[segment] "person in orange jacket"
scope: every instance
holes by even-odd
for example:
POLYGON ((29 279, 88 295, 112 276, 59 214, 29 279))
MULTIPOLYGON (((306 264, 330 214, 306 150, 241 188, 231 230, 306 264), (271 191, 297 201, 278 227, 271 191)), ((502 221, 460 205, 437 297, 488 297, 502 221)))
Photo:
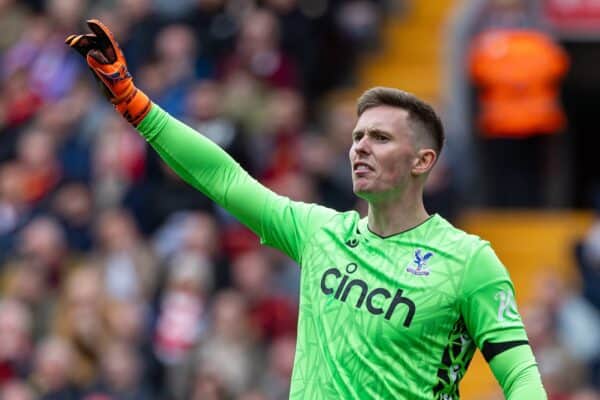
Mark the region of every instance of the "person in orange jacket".
POLYGON ((560 82, 568 70, 569 60, 564 50, 543 32, 531 29, 515 28, 493 28, 484 31, 474 38, 471 48, 469 66, 471 77, 478 90, 478 107, 477 126, 483 140, 484 162, 487 166, 486 178, 490 183, 489 204, 501 206, 538 206, 543 204, 544 177, 547 173, 546 168, 549 145, 547 136, 564 132, 566 125, 566 118, 560 103, 560 82))

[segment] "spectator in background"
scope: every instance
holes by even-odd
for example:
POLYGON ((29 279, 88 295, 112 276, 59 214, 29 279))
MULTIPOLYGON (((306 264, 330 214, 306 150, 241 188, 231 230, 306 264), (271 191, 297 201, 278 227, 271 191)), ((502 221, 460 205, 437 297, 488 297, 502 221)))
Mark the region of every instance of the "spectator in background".
POLYGON ((28 384, 21 380, 14 380, 9 382, 4 385, 0 386, 0 398, 4 400, 35 400, 34 392, 28 384))
POLYGON ((104 346, 101 357, 101 371, 99 381, 88 396, 97 395, 104 395, 111 399, 136 400, 150 400, 154 397, 148 389, 142 385, 141 378, 142 367, 140 357, 135 350, 123 343, 113 342, 104 346))
POLYGON ((205 71, 214 74, 216 60, 218 60, 233 49, 235 37, 239 29, 239 19, 237 13, 243 12, 225 0, 193 0, 192 8, 185 15, 181 17, 182 22, 189 26, 194 30, 194 34, 197 39, 197 53, 209 69, 205 71))
MULTIPOLYGON (((92 264, 84 264, 79 266, 70 273, 65 281, 55 312, 54 323, 54 333, 61 338, 61 342, 66 339, 66 344, 57 345, 55 340, 51 341, 51 349, 60 348, 60 362, 65 364, 65 374, 69 375, 73 383, 80 389, 86 388, 93 383, 98 373, 102 347, 107 339, 106 328, 104 324, 104 282, 100 269, 92 264)), ((52 363, 53 357, 47 362, 52 363)), ((55 355, 54 350, 49 353, 55 355)), ((45 368, 46 364, 41 367, 45 368)))
MULTIPOLYGON (((582 296, 585 301, 590 304, 593 309, 592 313, 595 314, 595 318, 598 319, 600 314, 600 219, 596 215, 596 219, 585 238, 580 242, 576 244, 574 251, 580 275, 582 296)), ((600 390, 600 355, 595 354, 595 358, 591 357, 589 364, 591 376, 591 381, 596 388, 600 390)))
POLYGON ((33 117, 41 108, 43 101, 41 97, 36 91, 31 84, 27 72, 22 68, 16 70, 7 76, 3 81, 2 102, 3 110, 0 122, 0 126, 13 131, 9 133, 8 137, 2 140, 3 147, 0 159, 3 159, 10 155, 10 151, 14 151, 16 136, 14 131, 21 127, 33 117))
POLYGON ((129 63, 128 67, 134 74, 146 60, 149 54, 153 54, 155 41, 160 30, 164 27, 166 18, 158 13, 153 6, 152 0, 118 0, 116 7, 117 12, 114 19, 122 21, 123 31, 121 37, 123 38, 122 47, 129 63))
POLYGON ((57 158, 61 166, 62 178, 65 180, 90 181, 91 177, 91 156, 95 138, 94 134, 90 132, 90 128, 98 129, 96 120, 103 117, 102 110, 92 117, 92 111, 94 100, 89 84, 79 81, 68 95, 58 101, 45 105, 36 116, 35 125, 50 134, 55 143, 57 158))
POLYGON ((108 298, 117 300, 138 299, 144 300, 149 299, 154 295, 158 282, 158 262, 151 247, 144 241, 131 214, 125 209, 110 209, 105 211, 99 216, 96 224, 97 250, 98 263, 101 267, 102 279, 106 286, 106 294, 108 298))
POLYGON ((75 258, 70 254, 63 229, 53 216, 42 216, 34 217, 20 232, 19 239, 16 249, 16 255, 20 257, 24 257, 34 266, 41 268, 48 286, 53 290, 59 289, 65 274, 75 258))
POLYGON ((185 113, 183 120, 188 124, 206 135, 236 159, 243 167, 253 171, 254 169, 251 157, 252 150, 251 145, 241 127, 236 121, 224 115, 223 104, 223 88, 221 84, 212 80, 203 80, 193 85, 189 92, 186 102, 185 113))
POLYGON ((227 397, 226 396, 227 391, 224 383, 216 375, 209 372, 202 372, 202 371, 195 375, 192 383, 191 394, 191 400, 220 400, 227 397))
POLYGON ((182 24, 173 24, 165 27, 158 33, 155 45, 157 60, 157 66, 161 82, 161 91, 157 95, 157 103, 174 115, 182 117, 185 110, 185 100, 194 79, 208 75, 204 72, 199 72, 198 60, 196 52, 197 46, 197 39, 190 27, 182 24))
POLYGON ((9 46, 18 40, 27 25, 28 19, 30 16, 30 10, 28 10, 26 6, 15 0, 2 0, 0 3, 0 24, 3 28, 3 33, 0 39, 0 53, 4 53, 9 46))
POLYGON ((352 185, 350 172, 346 169, 335 167, 341 165, 347 165, 348 161, 347 150, 351 144, 351 139, 347 133, 353 129, 357 119, 352 101, 332 95, 323 108, 323 134, 316 133, 302 136, 301 153, 301 165, 316 183, 318 191, 322 195, 323 204, 332 208, 340 210, 351 210, 356 203, 356 198, 350 194, 352 185))
POLYGON ((276 291, 275 287, 274 272, 269 260, 263 252, 258 250, 240 255, 234 260, 232 266, 234 286, 239 290, 247 304, 250 322, 258 335, 258 339, 268 343, 282 336, 288 335, 295 336, 297 314, 297 310, 290 297, 276 291))
MULTIPOLYGON (((486 194, 486 204, 493 206, 530 207, 550 204, 547 193, 551 186, 559 186, 560 170, 551 166, 559 156, 548 138, 563 131, 566 127, 565 115, 559 103, 559 82, 567 71, 568 61, 566 54, 547 34, 535 28, 522 26, 527 10, 527 4, 521 0, 492 0, 490 4, 489 19, 481 32, 473 39, 469 63, 471 76, 479 91, 478 104, 478 127, 482 140, 486 194)), ((560 186, 559 192, 564 192, 564 187, 560 186)))
POLYGON ((129 127, 121 120, 108 115, 102 127, 102 135, 98 135, 93 147, 92 166, 95 193, 94 200, 100 209, 122 206, 131 187, 142 179, 145 170, 146 158, 145 144, 136 137, 129 127))
POLYGON ((265 181, 274 180, 291 172, 299 171, 300 165, 299 155, 297 149, 300 143, 300 138, 304 133, 306 122, 304 100, 298 91, 287 89, 279 89, 273 91, 267 103, 267 113, 269 117, 264 128, 262 142, 266 148, 259 149, 258 154, 260 158, 257 163, 261 161, 259 174, 265 181))
POLYGON ((296 341, 294 336, 279 336, 274 340, 268 350, 267 368, 263 376, 262 384, 263 388, 269 399, 283 400, 289 398, 289 391, 296 347, 296 341))
POLYGON ((25 202, 30 205, 35 205, 45 198, 58 184, 62 178, 62 173, 61 166, 57 158, 55 142, 54 138, 46 131, 39 128, 34 128, 23 133, 19 138, 17 145, 17 159, 23 168, 24 176, 24 190, 25 202))
POLYGON ((54 194, 50 207, 54 215, 58 217, 61 224, 64 230, 68 245, 71 250, 82 253, 92 250, 92 221, 94 208, 92 200, 92 195, 86 185, 82 183, 67 183, 59 188, 54 194))
POLYGON ((280 37, 278 21, 271 11, 264 9, 253 10, 243 19, 240 33, 236 42, 235 49, 230 55, 225 57, 218 71, 219 75, 223 80, 240 69, 249 72, 252 76, 270 87, 279 88, 298 88, 300 83, 297 69, 294 63, 282 50, 280 46, 280 37))
POLYGON ((250 388, 256 377, 261 371, 255 367, 259 361, 255 336, 248 317, 248 306, 240 293, 233 290, 226 290, 218 293, 215 298, 211 323, 209 330, 203 339, 199 344, 196 355, 196 366, 199 373, 212 375, 225 386, 228 395, 239 395, 250 388))
POLYGON ((600 311, 600 216, 600 208, 597 212, 594 223, 587 234, 580 243, 578 243, 575 249, 575 255, 578 262, 579 271, 581 275, 582 291, 584 296, 596 309, 600 311))
POLYGON ((250 72, 240 69, 229 74, 221 80, 223 83, 223 105, 224 113, 230 118, 239 122, 243 130, 249 134, 254 135, 261 135, 264 131, 268 119, 267 106, 271 92, 269 88, 258 80, 254 78, 250 72))
POLYGON ((213 283, 212 267, 201 254, 184 253, 175 257, 169 266, 166 286, 163 290, 159 307, 155 333, 153 340, 153 351, 165 367, 167 391, 169 395, 178 398, 184 398, 186 393, 190 393, 188 385, 193 369, 193 351, 206 328, 209 300, 213 283))
POLYGON ((151 306, 140 300, 128 299, 117 300, 113 299, 107 301, 105 308, 105 320, 108 338, 111 342, 128 348, 137 360, 136 382, 143 390, 147 390, 154 394, 154 398, 159 398, 163 395, 164 387, 164 367, 157 358, 152 347, 152 326, 154 314, 151 306))
POLYGON ((600 400, 600 394, 599 392, 589 388, 583 388, 578 390, 574 393, 574 394, 570 396, 569 400, 600 400))
POLYGON ((2 270, 2 281, 3 283, 2 292, 8 299, 12 299, 22 303, 28 310, 31 315, 31 339, 36 341, 43 337, 49 330, 51 326, 51 321, 55 295, 50 289, 43 270, 29 258, 25 257, 21 259, 14 259, 7 261, 2 270))
POLYGON ((12 250, 15 246, 15 238, 17 230, 25 224, 30 214, 30 208, 25 199, 25 194, 24 181, 25 173, 23 167, 20 163, 13 161, 0 164, 0 262, 7 258, 12 250))
POLYGON ((211 286, 218 290, 230 285, 228 254, 223 252, 222 234, 220 225, 213 215, 203 212, 188 212, 180 211, 172 216, 155 235, 155 248, 162 261, 166 266, 164 273, 168 273, 178 264, 178 260, 195 259, 208 269, 206 273, 210 274, 211 286))
POLYGON ((45 101, 53 101, 59 99, 68 93, 72 88, 81 69, 72 53, 67 52, 63 43, 64 32, 75 30, 74 21, 78 25, 82 18, 84 2, 69 0, 54 0, 49 2, 48 15, 39 15, 30 20, 26 30, 18 42, 8 49, 3 60, 3 74, 5 78, 18 70, 26 71, 31 89, 45 101))
POLYGON ((567 388, 573 390, 582 384, 598 384, 596 376, 592 375, 598 373, 597 369, 600 364, 600 312, 596 309, 573 287, 569 287, 560 276, 549 275, 538 280, 539 287, 536 291, 540 303, 550 315, 553 325, 552 330, 555 334, 556 343, 567 353, 562 357, 566 360, 571 359, 573 363, 579 366, 580 373, 565 374, 559 360, 554 360, 557 364, 555 373, 571 378, 567 388), (584 373, 585 370, 589 370, 591 375, 584 373))
POLYGON ((269 400, 269 398, 263 391, 256 389, 252 390, 250 390, 242 394, 235 399, 237 400, 269 400))
POLYGON ((567 351, 558 340, 553 319, 553 313, 544 303, 538 303, 524 308, 523 313, 524 323, 528 333, 529 341, 535 354, 542 379, 550 400, 562 400, 574 386, 581 382, 581 365, 571 358, 567 351))
POLYGON ((36 349, 34 368, 31 375, 37 398, 41 400, 51 400, 55 399, 68 400, 76 400, 80 398, 80 390, 73 383, 72 374, 79 372, 73 369, 74 356, 71 344, 67 341, 58 337, 51 336, 42 340, 38 345, 36 349))
POLYGON ((5 384, 13 380, 27 377, 30 367, 30 358, 32 350, 32 316, 28 309, 17 300, 5 299, 0 299, 0 387, 5 384))

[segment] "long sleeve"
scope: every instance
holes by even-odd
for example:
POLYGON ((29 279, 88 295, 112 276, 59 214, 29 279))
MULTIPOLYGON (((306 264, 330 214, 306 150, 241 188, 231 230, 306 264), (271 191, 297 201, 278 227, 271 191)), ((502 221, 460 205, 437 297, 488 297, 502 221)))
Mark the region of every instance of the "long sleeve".
POLYGON ((472 256, 467 268, 467 276, 463 288, 462 314, 470 334, 481 351, 501 386, 507 399, 545 400, 546 396, 540 377, 535 359, 528 342, 527 335, 515 300, 514 287, 506 269, 487 243, 472 256))
POLYGON ((512 348, 498 355, 491 360, 489 364, 496 378, 502 387, 507 400, 529 399, 532 400, 546 400, 547 396, 542 383, 535 359, 530 346, 526 345, 512 348))
POLYGON ((335 211, 318 205, 295 202, 287 198, 276 194, 252 178, 239 164, 217 145, 193 129, 174 118, 154 104, 149 113, 138 127, 138 130, 169 166, 187 182, 227 210, 260 237, 263 243, 279 248, 295 260, 299 260, 305 242, 312 232, 334 215, 335 211))

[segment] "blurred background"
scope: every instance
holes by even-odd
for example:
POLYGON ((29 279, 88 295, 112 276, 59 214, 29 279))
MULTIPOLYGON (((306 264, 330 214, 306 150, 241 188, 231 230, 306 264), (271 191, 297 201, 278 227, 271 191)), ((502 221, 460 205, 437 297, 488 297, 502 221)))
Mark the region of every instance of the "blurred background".
MULTIPOLYGON (((181 181, 105 102, 81 59, 62 42, 68 33, 86 31, 85 18, 98 17, 111 27, 123 48, 136 84, 166 110, 217 142, 264 184, 294 199, 319 203, 341 210, 365 208, 353 195, 347 153, 355 120, 355 97, 375 84, 406 89, 431 102, 442 115, 447 131, 447 146, 426 190, 427 209, 490 241, 511 273, 525 324, 551 400, 599 400, 600 377, 600 183, 598 113, 600 94, 600 2, 591 0, 25 0, 0 0, 0 399, 5 400, 54 399, 119 400, 172 399, 286 400, 295 348, 299 268, 277 251, 259 246, 256 238, 224 211, 181 181)), ((501 399, 503 395, 481 356, 477 355, 462 385, 463 400, 501 399)))

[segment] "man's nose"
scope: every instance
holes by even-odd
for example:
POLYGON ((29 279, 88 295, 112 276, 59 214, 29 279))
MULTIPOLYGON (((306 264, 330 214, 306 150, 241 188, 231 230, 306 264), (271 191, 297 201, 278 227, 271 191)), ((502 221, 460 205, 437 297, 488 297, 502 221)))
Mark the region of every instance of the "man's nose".
POLYGON ((354 143, 354 152, 364 154, 369 152, 369 146, 368 139, 365 135, 359 140, 355 142, 354 143))

